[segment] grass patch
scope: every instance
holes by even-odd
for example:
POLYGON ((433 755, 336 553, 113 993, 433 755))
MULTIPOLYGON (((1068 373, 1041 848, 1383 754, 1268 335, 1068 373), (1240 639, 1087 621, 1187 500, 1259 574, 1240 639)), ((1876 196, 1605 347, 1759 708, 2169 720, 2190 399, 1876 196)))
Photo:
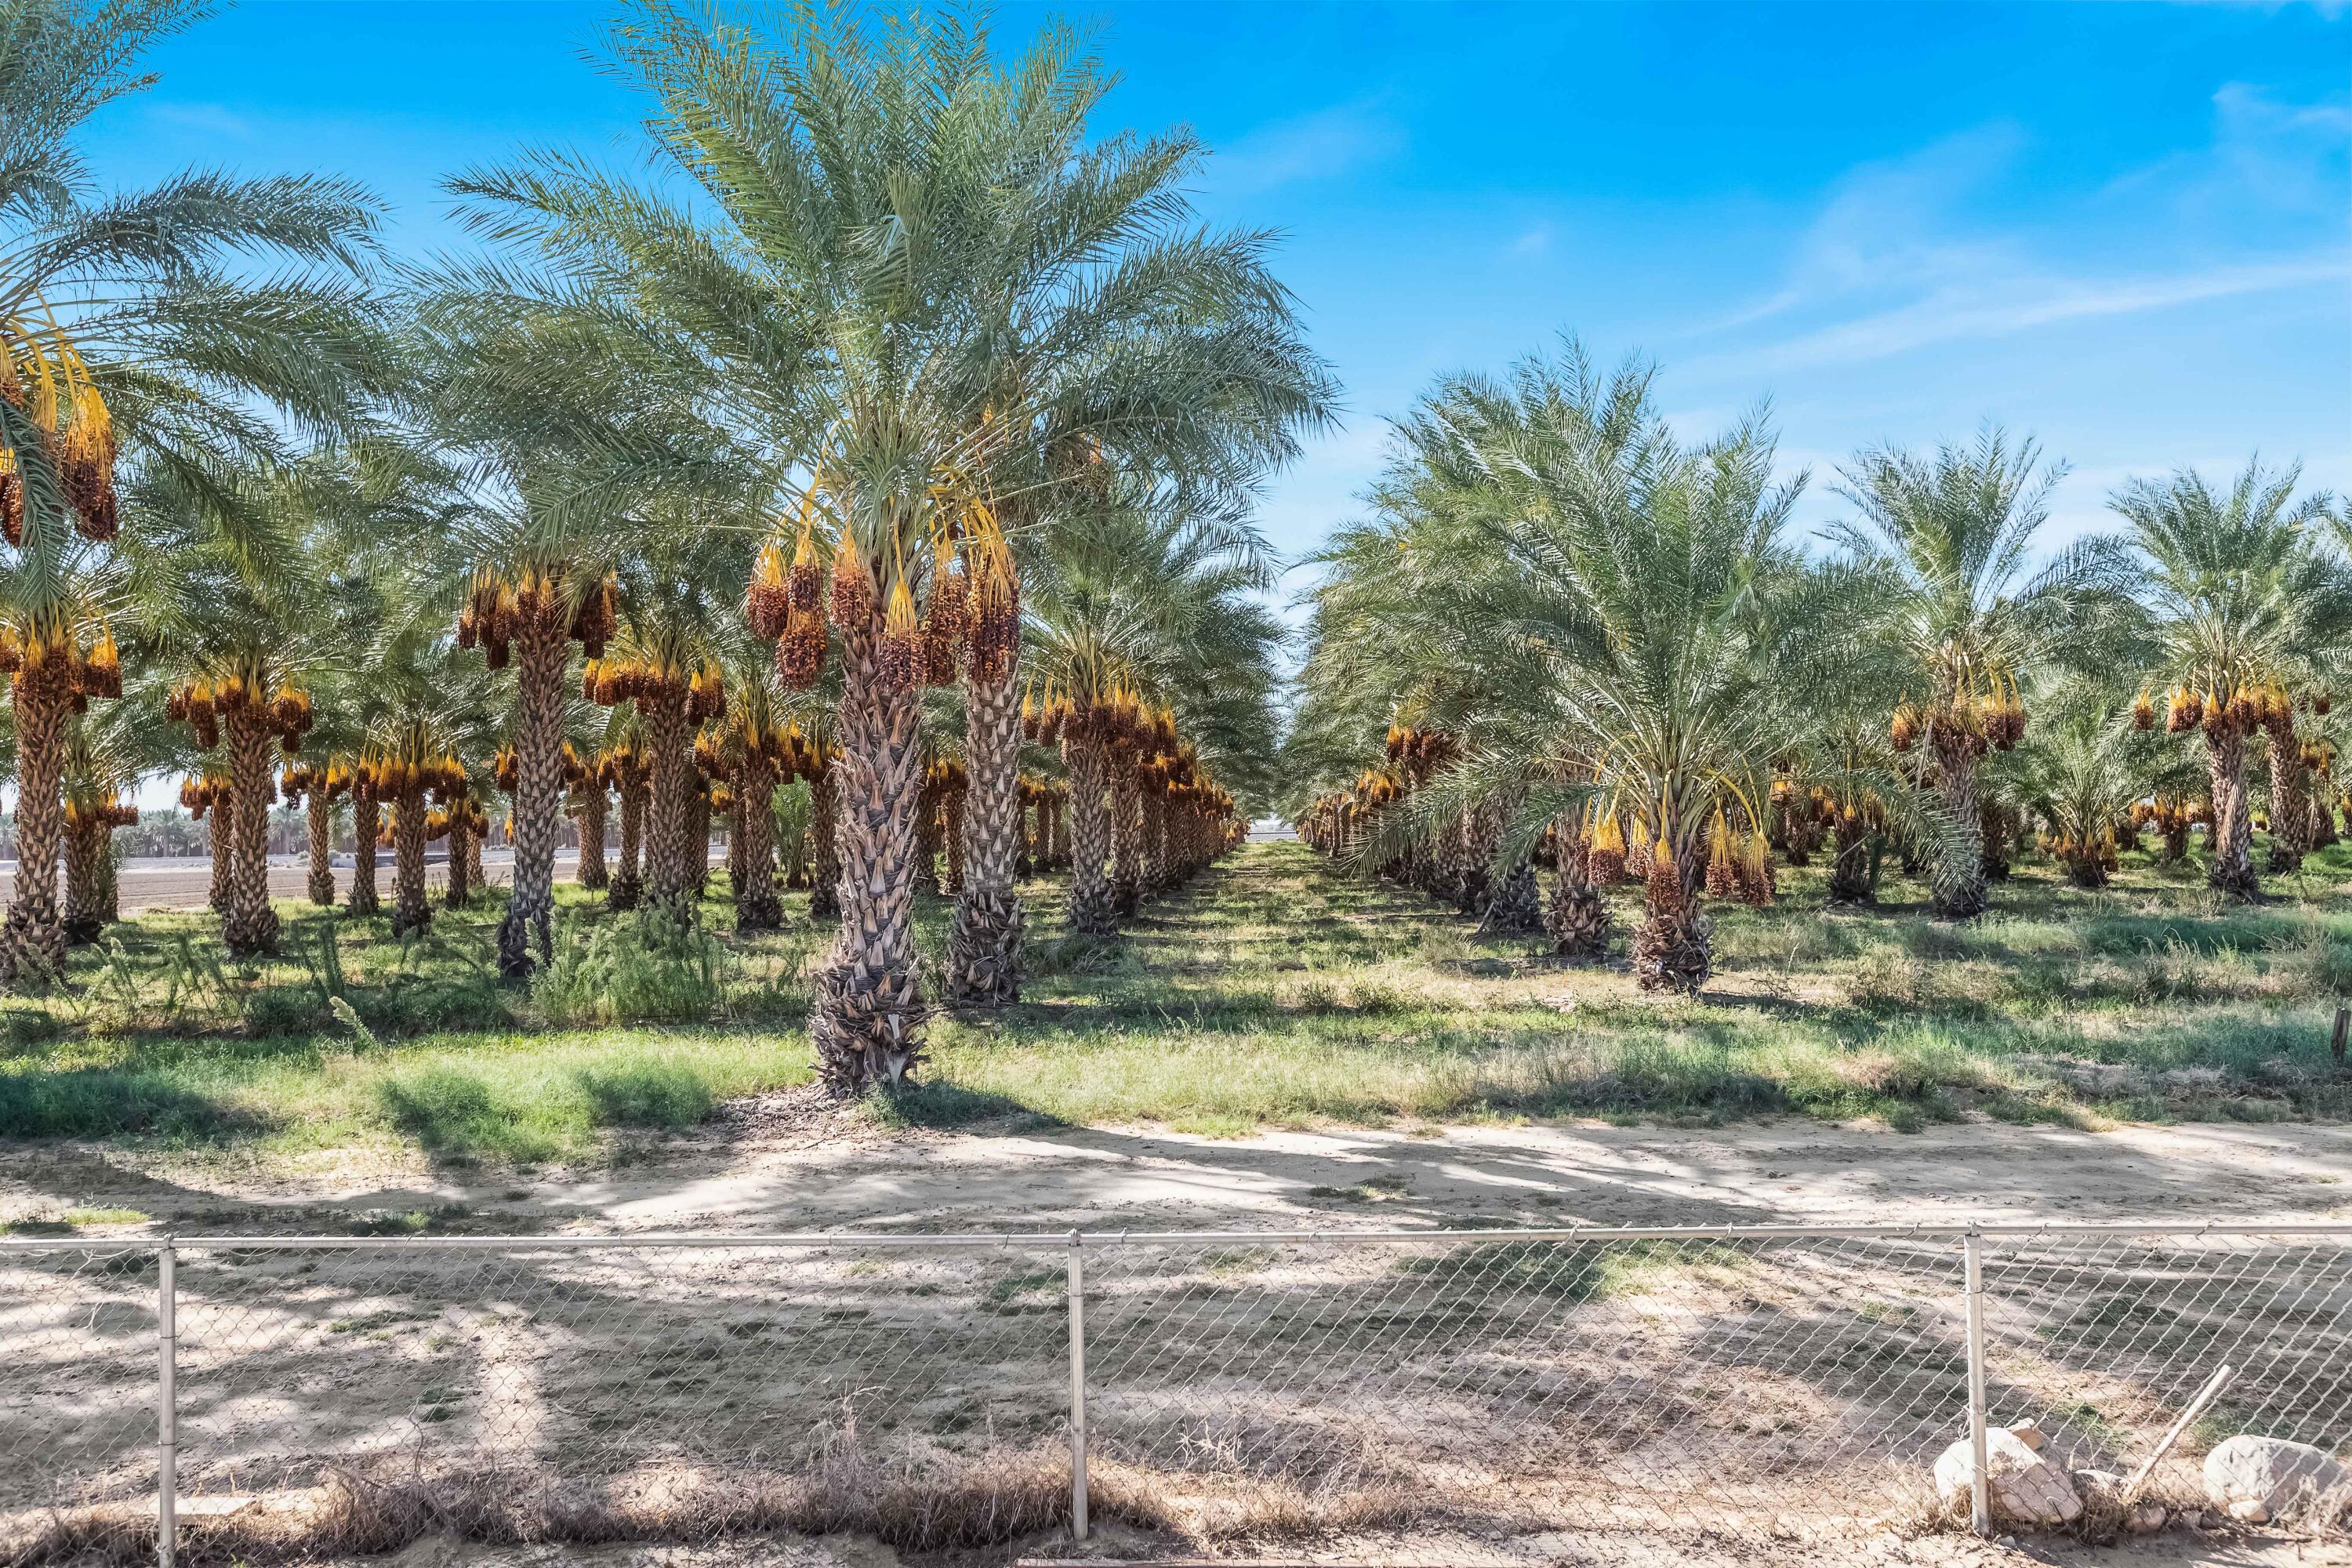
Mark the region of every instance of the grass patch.
MULTIPOLYGON (((1974 1113, 2027 1124, 2099 1126, 2120 1121, 2258 1121, 2352 1115, 2352 1076, 2327 1058, 2328 1020, 2352 985, 2352 846, 2331 847, 2258 908, 2217 907, 2194 878, 2128 852, 2115 887, 2084 894, 2025 864, 1971 925, 1934 922, 1919 886, 1893 878, 1874 910, 1825 910, 1818 867, 1786 873, 1774 908, 1718 910, 1716 978, 1698 998, 1643 996, 1622 967, 1561 968, 1530 938, 1495 935, 1407 890, 1348 879, 1299 845, 1254 845, 1109 941, 1065 935, 1058 879, 1025 883, 1032 934, 1023 1004, 986 1018, 938 1016, 919 1079, 861 1108, 873 1127, 1002 1133, 1140 1121, 1213 1138, 1335 1123, 1421 1126, 1565 1117, 1709 1121, 1773 1111, 1912 1130, 1974 1113)), ((627 1158, 645 1142, 692 1130, 726 1100, 806 1083, 809 979, 826 941, 793 894, 783 931, 737 934, 723 901, 706 901, 697 926, 605 912, 599 899, 561 889, 558 962, 529 987, 500 984, 493 960, 499 899, 437 915, 429 936, 393 942, 383 926, 289 905, 280 956, 232 963, 205 915, 144 915, 71 957, 65 987, 0 1003, 0 1138, 64 1138, 282 1155, 350 1147, 415 1151, 438 1162, 521 1166, 627 1158)), ((952 905, 918 900, 918 948, 934 964, 945 949, 952 905)), ((1639 920, 1633 889, 1612 892, 1621 931, 1639 920)))

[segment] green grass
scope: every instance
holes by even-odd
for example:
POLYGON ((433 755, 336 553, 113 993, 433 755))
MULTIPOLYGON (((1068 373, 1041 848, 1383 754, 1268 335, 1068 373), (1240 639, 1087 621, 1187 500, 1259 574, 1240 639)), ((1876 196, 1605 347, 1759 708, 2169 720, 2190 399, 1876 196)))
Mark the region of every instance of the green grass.
MULTIPOLYGON (((1218 1137, 1314 1123, 1423 1124, 1575 1116, 1710 1121, 1776 1110, 1912 1129, 1976 1112, 2021 1122, 2341 1116, 2352 1110, 2352 1078, 2327 1057, 2328 1020, 2352 985, 2352 847, 2331 847, 2253 910, 2215 907, 2193 869, 2128 862, 2115 889, 2085 895, 2030 864, 1995 889, 1991 913, 1965 928, 1933 922, 1917 885, 1897 881, 1877 910, 1825 912, 1816 871, 1788 872, 1775 908, 1717 910, 1717 978, 1692 1000, 1642 995, 1621 966, 1582 970, 1551 963, 1535 940, 1490 936, 1410 892, 1346 879, 1301 846, 1255 846, 1146 912, 1120 941, 1066 937, 1057 882, 1030 883, 1033 941, 1024 1003, 994 1019, 939 1018, 921 1085, 867 1110, 877 1126, 1013 1129, 1146 1121, 1218 1137)), ((724 1100, 804 1083, 811 1075, 803 1016, 824 943, 793 895, 787 931, 738 939, 723 902, 705 905, 703 928, 643 958, 635 929, 568 888, 559 914, 566 963, 537 987, 500 985, 491 959, 498 903, 438 915, 427 939, 394 943, 381 921, 354 922, 288 903, 283 956, 253 965, 228 962, 203 915, 147 915, 74 955, 64 992, 0 1003, 0 1137, 78 1139, 281 1158, 366 1149, 459 1165, 614 1162, 701 1121, 724 1100)), ((952 910, 930 898, 919 904, 919 945, 936 963, 952 910)), ((1620 931, 1638 919, 1631 892, 1619 893, 1620 931)))

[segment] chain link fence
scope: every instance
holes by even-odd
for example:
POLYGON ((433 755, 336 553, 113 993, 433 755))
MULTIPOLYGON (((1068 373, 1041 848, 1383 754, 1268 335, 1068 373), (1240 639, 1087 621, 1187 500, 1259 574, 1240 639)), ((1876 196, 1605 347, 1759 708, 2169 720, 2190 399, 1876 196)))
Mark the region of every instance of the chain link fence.
MULTIPOLYGON (((2176 1509, 2205 1506, 2201 1457, 2232 1433, 2291 1438, 2340 1455, 2352 1444, 2352 1226, 1792 1228, 1303 1234, 564 1238, 6 1239, 0 1254, 0 1563, 300 1561, 393 1551, 430 1533, 491 1542, 723 1543, 779 1531, 863 1533, 906 1551, 1007 1547, 1054 1556, 1109 1522, 1193 1557, 1526 1563, 1563 1557, 1686 1563, 1774 1553, 1873 1561, 1887 1543, 1984 1523, 2000 1493, 1937 1495, 1937 1458, 2029 1422, 2056 1466, 2129 1476, 2154 1459, 2137 1496, 2176 1509)), ((2306 1533, 2335 1529, 2329 1503, 2289 1521, 2306 1533)), ((2120 1524, 2092 1508, 2074 1529, 2120 1524)))

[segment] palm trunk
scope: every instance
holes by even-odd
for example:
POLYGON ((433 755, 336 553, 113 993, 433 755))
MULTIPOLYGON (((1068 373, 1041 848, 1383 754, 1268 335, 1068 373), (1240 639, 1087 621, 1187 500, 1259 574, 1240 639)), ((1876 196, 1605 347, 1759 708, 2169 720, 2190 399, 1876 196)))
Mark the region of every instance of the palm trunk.
POLYGON ((426 806, 421 795, 402 795, 394 804, 393 827, 394 857, 393 935, 396 938, 410 932, 428 931, 432 918, 425 880, 426 806))
POLYGON ((674 700, 639 705, 651 766, 645 837, 646 895, 650 902, 687 919, 693 918, 695 869, 686 853, 695 782, 685 694, 680 691, 674 700))
POLYGON ((839 849, 839 784, 835 774, 830 767, 811 784, 811 922, 839 921, 843 899, 839 885, 843 868, 839 849))
POLYGON ((711 807, 709 791, 699 786, 700 780, 689 778, 686 828, 679 847, 681 862, 686 870, 687 898, 690 908, 697 908, 707 895, 709 862, 708 854, 711 807))
POLYGON ((1948 830, 1954 841, 1935 861, 1930 880, 1932 907, 1938 917, 1950 920, 1971 919, 1982 913, 1987 906, 1987 885, 1982 861, 1984 847, 1976 783, 1978 737, 1954 725, 1937 728, 1936 743, 1939 795, 1949 820, 1948 830))
POLYGON ((608 905, 612 910, 624 911, 635 908, 643 899, 644 880, 641 867, 647 785, 632 778, 619 785, 620 809, 619 842, 617 848, 618 865, 609 886, 608 905))
POLYGON ((592 780, 579 794, 578 825, 580 849, 577 880, 583 891, 604 890, 610 884, 604 841, 608 807, 606 791, 601 783, 592 780))
POLYGON ((308 861, 307 894, 314 906, 331 909, 336 902, 331 854, 332 804, 323 790, 314 787, 307 797, 308 861))
POLYGON ((2290 727, 2283 723, 2270 726, 2266 734, 2271 786, 2270 841, 2266 869, 2274 876, 2297 871, 2311 844, 2300 743, 2290 727))
POLYGON ((740 772, 730 789, 725 867, 730 901, 740 904, 745 887, 746 871, 743 856, 745 820, 747 813, 746 800, 742 788, 744 778, 740 772))
POLYGON ((1590 841, 1573 819, 1562 817, 1556 824, 1559 845, 1557 871, 1551 897, 1545 913, 1545 925, 1558 956, 1581 961, 1595 961, 1606 956, 1611 934, 1612 917, 1606 900, 1589 879, 1590 841))
POLYGON ((2252 902, 2260 897, 2260 883, 2251 856, 2251 826, 2244 777, 2243 738, 2234 728, 2222 726, 2218 734, 2209 729, 2209 771, 2212 813, 2212 858, 2208 876, 2209 885, 2227 897, 2252 902))
POLYGON ((447 833, 448 850, 445 885, 445 906, 453 910, 466 908, 471 900, 471 868, 467 860, 467 845, 471 836, 467 816, 461 815, 462 806, 453 808, 447 833))
POLYGON ((1069 784, 1068 827, 1072 873, 1068 921, 1072 932, 1091 936, 1110 936, 1118 931, 1115 894, 1105 874, 1112 835, 1111 814, 1106 796, 1106 749, 1099 739, 1065 740, 1063 750, 1069 784))
POLYGON ((355 799, 353 805, 354 865, 352 884, 346 904, 346 914, 358 919, 375 915, 379 907, 376 871, 376 859, 381 824, 380 804, 373 799, 355 799))
POLYGON ((230 906, 235 864, 234 847, 234 800, 226 798, 213 802, 208 809, 207 834, 210 875, 207 905, 216 917, 226 918, 230 906))
POLYGON ((1169 853, 1167 804, 1164 795, 1145 791, 1140 797, 1142 855, 1141 884, 1146 897, 1157 897, 1170 889, 1175 879, 1172 861, 1169 853))
POLYGON ((488 888, 484 875, 482 858, 484 834, 474 831, 469 827, 464 837, 464 847, 467 875, 470 890, 478 892, 488 888))
POLYGON ((945 865, 942 889, 949 897, 960 896, 966 876, 964 831, 965 791, 961 787, 950 787, 945 794, 941 804, 940 817, 945 865))
POLYGON ((497 934, 498 960, 501 974, 511 979, 526 976, 533 970, 533 947, 540 963, 551 963, 554 862, 562 802, 564 679, 569 650, 566 624, 550 615, 526 618, 509 647, 517 682, 512 723, 515 782, 512 802, 513 868, 510 897, 497 934))
POLYGON ((1510 934, 1526 934, 1543 929, 1544 914, 1536 871, 1531 858, 1520 858, 1496 886, 1485 918, 1486 929, 1510 934))
POLYGON ((1636 982, 1643 990, 1669 990, 1686 994, 1696 992, 1711 974, 1711 923, 1700 906, 1696 876, 1705 860, 1704 843, 1696 841, 1678 847, 1671 859, 1653 858, 1644 880, 1644 920, 1633 942, 1636 982))
POLYGON ((5 942, 0 943, 0 981, 12 982, 27 970, 41 977, 59 972, 67 946, 58 902, 62 827, 63 750, 69 700, 61 660, 52 659, 16 673, 14 688, 18 757, 17 863, 5 942))
POLYGON ((1142 871, 1142 795, 1133 759, 1115 749, 1108 757, 1110 784, 1112 848, 1111 886, 1115 915, 1122 921, 1132 917, 1140 904, 1142 871))
POLYGON ((773 795, 777 782, 772 763, 764 759, 747 759, 738 776, 734 826, 730 836, 730 856, 738 864, 735 889, 736 923, 738 931, 772 931, 782 926, 782 910, 777 886, 773 844, 773 795), (734 851, 740 837, 740 854, 734 851))
POLYGON ((1875 902, 1875 879, 1874 875, 1873 831, 1851 807, 1839 814, 1834 826, 1832 862, 1826 887, 1826 900, 1832 905, 1858 905, 1875 902))
POLYGON ((65 899, 63 928, 69 945, 84 945, 96 941, 109 918, 101 903, 104 895, 103 874, 110 847, 111 826, 104 819, 70 822, 64 831, 65 899))
POLYGON ((843 629, 845 686, 837 718, 842 755, 832 770, 839 795, 838 850, 842 859, 843 928, 818 981, 809 1027, 824 1083, 837 1096, 857 1094, 879 1085, 896 1085, 920 1064, 925 1011, 919 994, 913 941, 913 863, 918 847, 916 814, 921 793, 920 694, 893 689, 884 680, 877 616, 871 623, 843 629))
POLYGON ((962 879, 947 968, 947 1000, 962 1006, 1003 1006, 1018 1001, 1024 914, 1015 889, 1023 816, 1018 774, 1021 717, 1011 670, 1003 681, 970 684, 965 756, 967 778, 962 817, 962 879))
POLYGON ((269 902, 268 878, 268 815, 274 795, 273 738, 263 711, 248 704, 228 714, 233 806, 229 907, 223 920, 223 938, 233 955, 247 956, 275 951, 279 922, 269 902))

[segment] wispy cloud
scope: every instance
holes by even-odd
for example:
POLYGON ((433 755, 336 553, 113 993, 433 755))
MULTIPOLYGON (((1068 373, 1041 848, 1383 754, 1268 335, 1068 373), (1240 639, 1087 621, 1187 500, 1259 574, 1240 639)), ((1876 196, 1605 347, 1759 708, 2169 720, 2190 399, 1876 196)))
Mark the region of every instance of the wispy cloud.
POLYGON ((1388 159, 1405 145, 1404 133, 1394 122, 1368 105, 1336 106, 1262 127, 1237 140, 1214 156, 1210 166, 1211 178, 1222 190, 1255 194, 1300 183, 1336 178, 1388 159))
POLYGON ((1922 300, 1853 319, 1745 353, 1746 363, 1779 369, 1876 359, 1942 342, 1998 337, 2085 319, 2129 315, 2234 297, 2352 281, 2352 258, 2337 254, 2221 267, 2178 274, 2089 280, 2013 279, 1990 289, 1945 290, 1922 300))
POLYGON ((255 134, 255 127, 247 118, 217 103, 155 101, 146 106, 149 113, 153 119, 184 131, 250 141, 255 134))
POLYGON ((2352 102, 2285 103, 2238 84, 2214 95, 2214 137, 2206 147, 2148 165, 2089 195, 2074 209, 2105 241, 2098 253, 2084 255, 2077 224, 2058 236, 1968 217, 1972 211, 2004 211, 2015 165, 2029 145, 2015 127, 1995 124, 1952 136, 1903 158, 1857 166, 1838 181, 1791 247, 1779 284, 1751 301, 1688 330, 1686 337, 1733 339, 1738 343, 1687 368, 1783 371, 1886 358, 1949 342, 1994 339, 2075 322, 2176 310, 2217 300, 2352 283, 2352 248, 2342 240, 2345 131, 2352 129, 2352 102), (2194 253, 2178 240, 2182 233, 2204 237, 2194 253), (2213 206, 2234 203, 2229 222, 2213 206))

